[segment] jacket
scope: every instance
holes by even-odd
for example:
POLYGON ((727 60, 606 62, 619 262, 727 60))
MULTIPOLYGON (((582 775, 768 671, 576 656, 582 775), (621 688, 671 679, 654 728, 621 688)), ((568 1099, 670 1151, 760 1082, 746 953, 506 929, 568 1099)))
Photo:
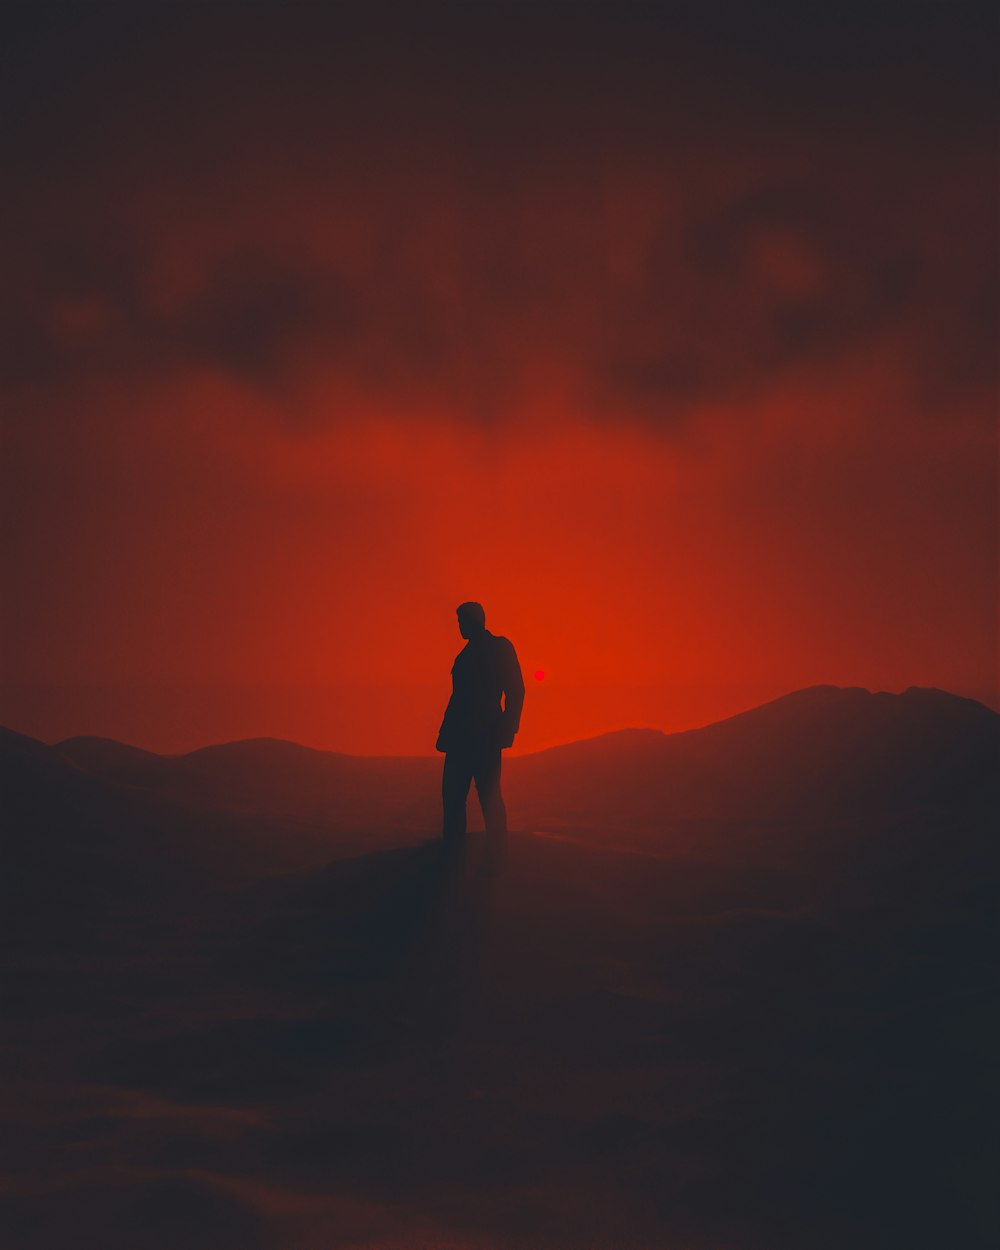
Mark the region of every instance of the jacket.
POLYGON ((470 640, 456 658, 452 668, 452 691, 439 732, 437 749, 444 752, 465 749, 477 751, 511 746, 520 724, 525 688, 515 649, 508 639, 485 630, 470 640))

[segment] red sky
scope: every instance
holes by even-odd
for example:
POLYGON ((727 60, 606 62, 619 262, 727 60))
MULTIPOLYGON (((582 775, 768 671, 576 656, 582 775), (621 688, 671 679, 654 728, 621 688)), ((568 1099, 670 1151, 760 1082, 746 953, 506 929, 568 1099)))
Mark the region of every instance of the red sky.
POLYGON ((447 6, 374 22, 302 7, 162 8, 155 17, 53 10, 45 22, 18 10, 5 46, 3 155, 13 176, 0 311, 3 499, 1 723, 46 739, 94 732, 169 751, 240 736, 275 735, 342 751, 430 751, 459 645, 453 607, 475 597, 518 648, 529 687, 520 747, 530 749, 631 724, 687 728, 808 684, 935 685, 997 703, 996 189, 989 28, 974 15, 846 8, 817 20, 779 10, 768 26, 725 4, 712 25, 657 9, 496 6, 487 11, 447 6))

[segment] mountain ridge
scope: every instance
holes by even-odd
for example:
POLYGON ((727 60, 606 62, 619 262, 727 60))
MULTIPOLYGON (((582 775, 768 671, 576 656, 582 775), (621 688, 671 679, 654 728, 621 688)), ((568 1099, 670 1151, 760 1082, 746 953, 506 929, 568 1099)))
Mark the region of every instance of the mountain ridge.
MULTIPOLYGON (((817 697, 862 696, 877 700, 888 699, 899 700, 932 697, 957 705, 978 708, 1000 722, 1000 714, 981 701, 936 687, 909 686, 898 692, 822 683, 798 689, 715 721, 681 730, 665 730, 652 726, 626 726, 517 755, 512 758, 525 759, 586 744, 624 738, 670 739, 700 733, 745 720, 765 711, 804 706, 808 702, 817 703, 817 697)), ((73 758, 82 751, 101 746, 128 752, 130 756, 168 760, 182 760, 235 748, 290 747, 305 753, 354 760, 422 760, 436 758, 435 754, 357 754, 312 746, 289 739, 266 735, 215 742, 180 752, 158 752, 100 735, 75 735, 44 744, 73 758)), ((7 728, 6 733, 19 733, 7 728)))
MULTIPOLYGON (((915 686, 900 694, 828 686, 806 688, 711 725, 670 734, 654 729, 625 729, 505 760, 504 789, 512 828, 571 834, 601 843, 663 854, 698 853, 708 838, 723 839, 730 854, 754 853, 762 840, 802 840, 795 828, 856 825, 971 804, 987 808, 996 798, 1000 716, 973 700, 915 686)), ((221 822, 255 822, 258 841, 305 842, 318 854, 398 845, 439 836, 441 756, 376 757, 327 752, 278 739, 249 739, 166 757, 107 741, 71 739, 65 749, 9 733, 6 763, 8 786, 24 793, 19 810, 52 803, 47 791, 64 790, 67 820, 78 792, 97 802, 97 786, 111 806, 143 804, 182 810, 209 829, 221 822)), ((478 828, 479 814, 474 798, 470 802, 470 826, 478 828)))

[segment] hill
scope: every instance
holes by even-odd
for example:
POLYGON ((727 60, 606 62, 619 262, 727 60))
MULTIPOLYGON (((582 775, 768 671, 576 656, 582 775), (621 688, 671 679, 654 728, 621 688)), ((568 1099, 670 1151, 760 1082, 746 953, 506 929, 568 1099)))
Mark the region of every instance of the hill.
POLYGON ((530 827, 557 831, 571 829, 579 836, 670 853, 689 852, 707 841, 733 853, 753 852, 762 839, 795 837, 795 830, 839 829, 865 821, 885 822, 916 812, 971 807, 985 809, 996 803, 1000 746, 1000 717, 985 706, 941 691, 912 688, 900 695, 816 686, 699 730, 668 735, 650 731, 627 731, 543 752, 517 761, 509 771, 509 806, 530 812, 530 827))
MULTIPOLYGON (((940 691, 912 688, 899 695, 825 686, 800 691, 703 729, 669 735, 652 730, 626 730, 504 761, 504 785, 512 827, 560 833, 671 855, 699 853, 705 848, 756 855, 762 840, 787 844, 805 819, 809 829, 824 828, 970 804, 988 807, 996 798, 1000 717, 981 704, 940 691)), ((349 833, 383 838, 393 828, 402 842, 435 835, 439 824, 440 758, 351 757, 266 738, 225 744, 177 756, 160 756, 100 740, 75 739, 54 748, 107 783, 129 787, 198 811, 324 826, 333 835, 349 833)), ((478 818, 474 795, 469 804, 473 823, 478 818)))
POLYGON ((433 758, 359 757, 311 749, 288 741, 264 738, 214 745, 181 755, 162 756, 102 739, 71 739, 55 747, 71 760, 110 783, 142 790, 193 809, 273 819, 324 822, 343 830, 382 830, 390 826, 401 831, 431 832, 437 825, 438 768, 433 758))
POLYGON ((92 736, 77 736, 55 743, 54 749, 81 768, 96 775, 106 774, 120 768, 157 758, 155 753, 108 738, 92 736))
POLYGON ((7 1175, 0 1205, 2 1242, 32 1250, 71 1244, 82 1226, 107 1250, 338 1247, 477 1250, 819 1249, 992 1245, 993 1117, 983 1094, 996 1046, 993 994, 997 874, 995 848, 997 716, 978 705, 930 690, 887 696, 821 687, 685 735, 628 731, 510 761, 509 792, 516 818, 545 820, 499 847, 473 836, 463 862, 444 858, 436 840, 340 859, 348 846, 383 847, 402 832, 348 833, 371 788, 399 786, 392 799, 402 811, 440 761, 353 760, 264 740, 151 759, 108 743, 52 748, 18 734, 0 733, 0 796, 6 818, 3 971, 7 1175), (328 813, 324 822, 295 823, 297 783, 328 813))

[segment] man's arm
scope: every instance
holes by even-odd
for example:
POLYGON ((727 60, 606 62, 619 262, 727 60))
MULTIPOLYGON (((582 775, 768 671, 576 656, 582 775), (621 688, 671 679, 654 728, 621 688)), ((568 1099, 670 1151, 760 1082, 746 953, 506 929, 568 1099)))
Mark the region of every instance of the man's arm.
POLYGON ((446 753, 449 748, 450 726, 449 722, 453 719, 453 709, 455 701, 454 684, 454 674, 452 678, 453 689, 445 710, 435 747, 438 752, 446 753))
POLYGON ((502 745, 511 746, 514 738, 519 729, 525 694, 524 682, 516 652, 512 644, 505 638, 502 650, 502 676, 504 696, 504 704, 502 745))

